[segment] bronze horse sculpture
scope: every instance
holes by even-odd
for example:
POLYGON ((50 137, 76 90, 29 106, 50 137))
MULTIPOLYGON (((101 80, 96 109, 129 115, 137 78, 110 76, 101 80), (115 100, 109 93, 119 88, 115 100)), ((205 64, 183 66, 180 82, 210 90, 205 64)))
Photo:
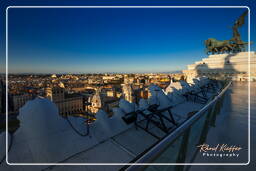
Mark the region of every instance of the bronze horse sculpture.
POLYGON ((242 26, 244 24, 245 18, 245 17, 248 13, 248 11, 245 11, 235 22, 232 28, 233 32, 233 36, 230 40, 226 40, 220 41, 214 38, 210 38, 206 40, 205 39, 206 53, 209 54, 230 53, 234 53, 244 51, 246 50, 245 45, 249 44, 248 43, 241 40, 241 37, 238 31, 238 28, 242 26))
POLYGON ((210 38, 206 40, 205 39, 206 52, 207 54, 224 53, 229 52, 233 50, 233 48, 231 44, 230 40, 226 40, 222 41, 217 40, 214 38, 210 38))
POLYGON ((249 43, 241 41, 239 43, 235 42, 231 39, 232 40, 228 40, 220 41, 213 38, 208 38, 210 39, 205 40, 206 52, 208 55, 211 54, 229 53, 234 53, 238 52, 245 51, 245 45, 246 45, 249 43))

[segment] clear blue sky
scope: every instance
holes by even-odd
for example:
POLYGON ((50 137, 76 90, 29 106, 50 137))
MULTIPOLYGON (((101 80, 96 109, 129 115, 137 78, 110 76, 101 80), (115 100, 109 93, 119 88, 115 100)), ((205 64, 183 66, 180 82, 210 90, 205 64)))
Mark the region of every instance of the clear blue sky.
MULTIPOLYGON (((211 37, 222 40, 232 38, 232 23, 247 9, 140 9, 115 9, 9 9, 9 72, 12 73, 61 73, 70 72, 77 73, 100 72, 166 72, 185 69, 187 64, 190 64, 206 56, 203 41, 211 37)), ((247 42, 247 20, 245 24, 240 30, 243 40, 247 42)), ((64 5, 46 3, 45 5, 64 5)), ((115 4, 101 4, 99 5, 116 5, 115 4)), ((94 4, 78 4, 81 5, 96 5, 94 4)), ((132 5, 130 4, 116 4, 119 5, 132 5)), ((136 5, 149 5, 147 4, 133 4, 136 5)), ((0 72, 4 71, 2 66, 0 72)))

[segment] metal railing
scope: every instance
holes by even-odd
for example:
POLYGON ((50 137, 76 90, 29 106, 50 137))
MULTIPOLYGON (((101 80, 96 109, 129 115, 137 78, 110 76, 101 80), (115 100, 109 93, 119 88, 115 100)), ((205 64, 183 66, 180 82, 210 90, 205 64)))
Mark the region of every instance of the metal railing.
MULTIPOLYGON (((227 82, 223 87, 224 87, 216 96, 211 99, 209 103, 205 105, 202 109, 192 116, 181 125, 175 129, 172 133, 169 134, 152 146, 141 155, 136 157, 133 161, 129 162, 135 164, 127 165, 120 170, 147 170, 147 168, 152 166, 147 166, 147 164, 159 163, 163 164, 168 163, 191 163, 194 159, 197 152, 195 151, 191 151, 191 148, 188 148, 188 146, 195 145, 194 146, 205 141, 209 127, 214 125, 216 119, 216 115, 220 112, 222 105, 225 93, 231 84, 231 82, 227 82), (191 155, 186 155, 189 153, 191 155)), ((172 166, 169 170, 184 170, 183 164, 178 166, 172 166)))

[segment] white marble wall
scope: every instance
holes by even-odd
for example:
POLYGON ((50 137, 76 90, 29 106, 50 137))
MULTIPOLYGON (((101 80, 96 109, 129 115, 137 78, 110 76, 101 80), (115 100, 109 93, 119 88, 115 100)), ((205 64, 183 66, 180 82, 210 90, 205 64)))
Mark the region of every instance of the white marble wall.
POLYGON ((231 54, 222 54, 210 55, 206 58, 202 58, 202 60, 201 61, 197 61, 193 64, 191 64, 187 66, 187 70, 183 70, 183 72, 187 77, 188 82, 198 75, 202 75, 204 74, 208 76, 210 76, 207 74, 224 74, 222 75, 229 74, 248 74, 249 72, 249 63, 251 67, 251 68, 250 72, 252 77, 256 75, 256 53, 254 52, 239 52, 241 53, 231 54))

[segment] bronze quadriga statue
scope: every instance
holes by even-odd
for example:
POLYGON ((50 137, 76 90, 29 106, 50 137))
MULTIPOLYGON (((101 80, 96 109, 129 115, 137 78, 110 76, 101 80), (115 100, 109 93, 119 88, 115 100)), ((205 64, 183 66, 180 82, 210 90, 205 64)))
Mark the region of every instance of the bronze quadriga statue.
POLYGON ((207 54, 211 54, 226 53, 231 53, 229 52, 233 51, 233 47, 230 41, 228 40, 221 41, 217 40, 214 38, 210 38, 207 40, 205 40, 206 50, 207 54))
POLYGON ((233 32, 233 36, 230 40, 226 40, 220 41, 214 38, 210 38, 206 40, 205 39, 206 53, 208 54, 212 54, 229 53, 235 53, 239 52, 244 51, 246 50, 246 46, 248 43, 241 40, 241 37, 238 31, 238 28, 242 26, 244 23, 244 19, 248 12, 249 11, 245 11, 235 22, 232 28, 233 32))

